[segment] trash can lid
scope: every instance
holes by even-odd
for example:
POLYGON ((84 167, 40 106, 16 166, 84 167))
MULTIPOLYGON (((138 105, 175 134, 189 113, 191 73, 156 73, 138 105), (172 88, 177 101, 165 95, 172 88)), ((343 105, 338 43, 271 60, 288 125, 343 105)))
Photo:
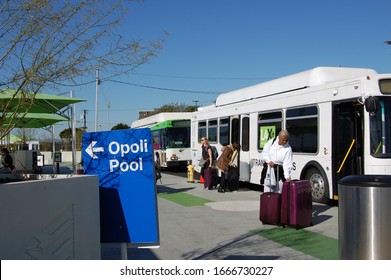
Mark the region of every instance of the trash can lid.
POLYGON ((377 187, 391 187, 391 175, 348 175, 350 176, 343 177, 339 182, 339 184, 350 185, 361 186, 366 187, 370 186, 377 187))

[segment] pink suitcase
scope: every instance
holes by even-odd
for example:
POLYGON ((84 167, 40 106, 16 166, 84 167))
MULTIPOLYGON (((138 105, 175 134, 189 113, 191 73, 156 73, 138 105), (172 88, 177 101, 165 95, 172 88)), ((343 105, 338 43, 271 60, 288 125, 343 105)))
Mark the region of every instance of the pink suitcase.
POLYGON ((260 213, 259 218, 262 223, 265 224, 280 225, 281 209, 281 195, 280 193, 272 192, 266 192, 260 195, 260 213))
POLYGON ((213 168, 214 167, 209 167, 205 169, 204 176, 204 187, 207 188, 212 189, 212 188, 217 186, 219 180, 218 179, 217 169, 213 168))
POLYGON ((311 186, 309 180, 295 180, 290 182, 284 182, 283 184, 281 196, 281 225, 285 226, 286 225, 296 227, 296 229, 312 225, 312 203, 311 186))
MULTIPOLYGON (((281 193, 277 192, 268 191, 260 195, 260 213, 259 218, 263 225, 264 224, 281 225, 281 193)), ((275 181, 279 182, 278 173, 277 174, 277 180, 275 181)), ((269 186, 269 189, 272 190, 272 186, 269 186)))

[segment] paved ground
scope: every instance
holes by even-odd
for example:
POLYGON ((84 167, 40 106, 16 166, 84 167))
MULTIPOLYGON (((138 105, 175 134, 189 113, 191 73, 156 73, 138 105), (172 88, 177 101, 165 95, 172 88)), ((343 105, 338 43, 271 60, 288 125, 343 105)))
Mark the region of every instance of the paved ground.
MULTIPOLYGON (((300 260, 313 259, 336 259, 338 255, 338 230, 337 207, 313 203, 313 226, 299 230, 268 225, 263 225, 259 220, 259 202, 260 192, 246 188, 230 193, 220 193, 215 190, 205 190, 202 184, 196 183, 187 183, 187 179, 176 174, 163 174, 162 182, 157 184, 160 243, 160 248, 128 248, 128 259, 151 260, 187 260, 258 259, 300 260)), ((121 259, 121 250, 116 244, 103 244, 102 249, 102 259, 121 259)))
MULTIPOLYGON (((283 260, 332 259, 338 259, 338 207, 313 203, 313 226, 298 230, 290 228, 285 228, 262 224, 259 220, 259 198, 261 193, 257 190, 246 188, 240 188, 239 191, 224 193, 220 193, 215 190, 206 190, 201 183, 187 183, 187 179, 182 171, 175 173, 163 173, 163 179, 157 183, 160 244, 159 248, 128 248, 127 257, 132 260, 218 260, 230 259, 255 260, 270 260, 274 259, 283 260)), ((105 260, 113 260, 122 258, 119 244, 102 244, 101 258, 105 260)), ((59 166, 59 174, 72 174, 71 164, 64 163, 59 166)), ((44 166, 43 174, 53 174, 53 166, 44 166)))

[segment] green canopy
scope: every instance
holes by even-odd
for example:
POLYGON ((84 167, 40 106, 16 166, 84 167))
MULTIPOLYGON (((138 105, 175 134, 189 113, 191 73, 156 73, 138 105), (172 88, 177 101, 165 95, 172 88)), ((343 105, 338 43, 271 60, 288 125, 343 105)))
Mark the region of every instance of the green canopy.
POLYGON ((38 93, 34 95, 33 93, 24 93, 18 92, 17 95, 15 90, 8 89, 0 90, 0 111, 7 102, 11 102, 11 108, 16 108, 21 98, 29 99, 34 100, 29 105, 27 101, 19 110, 19 113, 24 113, 28 109, 28 113, 57 113, 63 108, 69 105, 80 102, 85 101, 84 99, 79 99, 54 95, 44 94, 38 93))
POLYGON ((69 119, 60 111, 71 104, 85 101, 84 99, 80 99, 46 94, 37 93, 37 94, 21 92, 16 93, 16 91, 11 89, 0 89, 0 113, 6 104, 10 104, 9 109, 10 112, 7 112, 6 116, 0 123, 3 128, 9 124, 17 124, 16 127, 21 128, 39 128, 51 125, 61 121, 65 121, 69 119), (21 99, 25 99, 26 102, 20 103, 21 99), (18 110, 16 111, 11 111, 12 110, 18 110))
POLYGON ((11 124, 12 125, 16 124, 14 128, 40 128, 52 125, 58 122, 63 121, 67 121, 68 119, 62 116, 57 115, 53 114, 37 113, 26 113, 25 115, 21 114, 16 114, 12 116, 10 114, 10 118, 6 117, 2 122, 2 126, 5 127, 11 124))

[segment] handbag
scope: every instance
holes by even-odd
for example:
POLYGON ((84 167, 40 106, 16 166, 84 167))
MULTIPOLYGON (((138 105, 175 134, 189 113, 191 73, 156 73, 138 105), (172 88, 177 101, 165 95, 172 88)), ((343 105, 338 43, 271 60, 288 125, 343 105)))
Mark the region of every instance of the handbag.
POLYGON ((206 160, 202 158, 198 161, 200 162, 197 164, 201 167, 205 167, 204 166, 206 162, 206 160))

